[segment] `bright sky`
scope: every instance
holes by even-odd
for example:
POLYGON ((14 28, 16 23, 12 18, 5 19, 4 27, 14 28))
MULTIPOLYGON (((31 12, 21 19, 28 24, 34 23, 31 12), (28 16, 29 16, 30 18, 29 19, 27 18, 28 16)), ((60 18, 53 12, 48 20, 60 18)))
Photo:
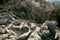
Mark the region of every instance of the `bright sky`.
POLYGON ((60 1, 60 0, 45 0, 48 1, 60 1))

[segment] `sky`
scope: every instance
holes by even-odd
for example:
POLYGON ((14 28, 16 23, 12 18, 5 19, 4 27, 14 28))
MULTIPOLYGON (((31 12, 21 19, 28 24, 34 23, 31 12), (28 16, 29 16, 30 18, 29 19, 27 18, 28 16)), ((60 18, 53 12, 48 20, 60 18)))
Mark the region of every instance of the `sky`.
POLYGON ((60 0, 45 0, 48 1, 60 1, 60 0))
POLYGON ((50 0, 46 0, 47 3, 49 1, 49 3, 54 3, 55 5, 60 7, 60 0, 50 0))

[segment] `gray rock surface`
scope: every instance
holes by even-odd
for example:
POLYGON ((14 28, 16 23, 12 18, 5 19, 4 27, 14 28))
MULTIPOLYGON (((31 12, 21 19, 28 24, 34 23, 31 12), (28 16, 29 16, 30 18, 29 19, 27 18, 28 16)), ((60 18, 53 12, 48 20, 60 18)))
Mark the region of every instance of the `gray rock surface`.
POLYGON ((41 34, 39 34, 43 40, 55 40, 56 29, 55 31, 56 27, 57 24, 56 21, 48 21, 48 20, 41 25, 41 29, 40 30, 41 34))
POLYGON ((28 22, 29 21, 25 22, 25 21, 21 22, 13 17, 13 16, 9 16, 7 15, 7 17, 4 16, 4 17, 2 17, 2 19, 0 20, 2 24, 0 24, 0 40, 53 40, 58 37, 56 36, 57 34, 55 34, 56 31, 55 31, 55 27, 56 25, 55 25, 56 21, 47 21, 42 24, 41 27, 38 26, 36 26, 36 24, 31 22, 28 22), (10 23, 7 22, 7 20, 10 21, 10 23), (6 26, 5 24, 7 24, 6 26), (54 34, 52 35, 52 34, 54 34), (4 18, 5 17, 5 18, 4 18), (3 19, 4 19, 4 20, 3 19), (7 19, 7 20, 6 19, 7 19), (9 19, 9 20, 8 19, 9 19), (6 20, 6 21, 5 21, 6 20), (6 23, 5 22, 6 22, 6 23))

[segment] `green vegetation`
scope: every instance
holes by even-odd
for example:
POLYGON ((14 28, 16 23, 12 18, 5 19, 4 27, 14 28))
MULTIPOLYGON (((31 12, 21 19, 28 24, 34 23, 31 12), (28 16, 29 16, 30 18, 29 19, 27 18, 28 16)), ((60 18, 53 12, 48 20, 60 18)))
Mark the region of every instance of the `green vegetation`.
MULTIPOLYGON (((18 16, 19 18, 21 18, 21 19, 26 19, 26 20, 34 20, 35 22, 37 22, 37 23, 43 23, 46 20, 46 13, 49 13, 49 11, 46 9, 47 8, 47 5, 44 4, 46 2, 42 0, 35 0, 35 4, 37 4, 40 5, 39 7, 36 7, 36 5, 34 5, 33 3, 31 3, 32 0, 31 1, 29 0, 28 1, 22 1, 14 6, 14 9, 12 9, 14 12, 15 15, 18 16), (46 12, 45 10, 47 10, 46 12), (28 1, 30 1, 28 2, 28 1), (39 4, 38 4, 39 3, 39 4), (41 4, 41 5, 40 4, 41 4)), ((50 8, 49 9, 50 9, 50 8)))
POLYGON ((54 11, 53 14, 54 19, 58 21, 59 25, 57 26, 60 26, 60 7, 58 7, 56 6, 54 11))
MULTIPOLYGON (((24 0, 23 1, 20 0, 21 2, 16 2, 16 5, 15 4, 13 4, 14 5, 12 9, 13 12, 17 16, 22 19, 21 19, 32 20, 36 21, 37 23, 43 23, 46 19, 47 18, 47 13, 49 13, 50 12, 51 13, 51 11, 48 11, 48 9, 52 9, 52 8, 50 8, 50 4, 48 2, 47 3, 44 0, 35 0, 36 2, 39 2, 40 5, 40 7, 35 7, 35 5, 32 5, 32 3, 31 2, 32 0, 27 0, 27 1, 24 0)), ((56 5, 54 11, 52 12, 53 16, 51 16, 60 23, 59 19, 60 20, 60 7, 57 7, 56 5)), ((0 8, 2 8, 3 9, 7 5, 9 6, 10 4, 7 3, 10 2, 11 4, 14 2, 15 3, 16 0, 13 0, 13 2, 11 1, 6 0, 4 1, 4 0, 2 0, 0 1, 0 8), (6 4, 5 2, 7 2, 6 4), (12 3, 11 2, 12 2, 12 3), (5 4, 4 4, 5 3, 5 4), (2 4, 2 5, 1 5, 2 4), (4 4, 4 5, 3 4, 4 4), (2 7, 3 7, 3 8, 2 7)), ((54 4, 53 4, 54 5, 54 4)), ((53 7, 53 6, 52 6, 53 7)))

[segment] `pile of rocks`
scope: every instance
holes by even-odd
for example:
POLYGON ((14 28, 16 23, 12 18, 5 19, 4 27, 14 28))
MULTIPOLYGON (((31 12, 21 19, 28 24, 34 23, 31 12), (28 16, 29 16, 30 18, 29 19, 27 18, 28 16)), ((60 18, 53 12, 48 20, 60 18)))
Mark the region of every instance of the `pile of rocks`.
MULTIPOLYGON (((0 40, 55 40, 55 28, 52 27, 55 27, 55 25, 54 26, 52 25, 52 26, 50 26, 50 28, 48 26, 47 24, 49 24, 49 21, 46 22, 41 25, 41 27, 36 26, 35 23, 32 23, 32 22, 20 22, 20 21, 15 19, 13 16, 10 15, 6 15, 0 18, 0 40), (50 30, 52 30, 53 29, 54 31, 52 32, 50 30), (49 29, 52 28, 52 29, 49 29), (52 35, 53 34, 53 35, 52 35)), ((53 24, 53 23, 52 23, 53 24)), ((57 37, 56 38, 57 38, 57 37)))

